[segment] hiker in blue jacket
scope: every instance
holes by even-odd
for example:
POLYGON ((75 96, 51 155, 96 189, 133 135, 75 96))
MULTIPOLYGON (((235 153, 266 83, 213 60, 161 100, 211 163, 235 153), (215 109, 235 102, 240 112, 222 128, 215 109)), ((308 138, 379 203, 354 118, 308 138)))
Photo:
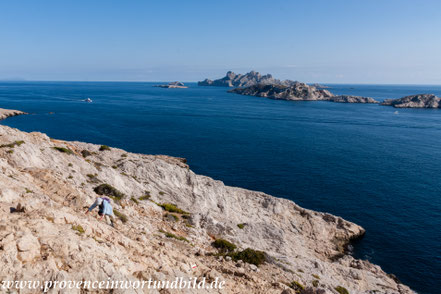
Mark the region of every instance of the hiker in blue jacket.
POLYGON ((99 208, 98 215, 99 213, 100 219, 99 217, 100 221, 104 216, 106 220, 107 223, 113 227, 114 227, 114 218, 113 209, 109 198, 105 197, 97 197, 95 202, 90 206, 86 212, 86 214, 93 210, 94 208, 98 206, 99 208))

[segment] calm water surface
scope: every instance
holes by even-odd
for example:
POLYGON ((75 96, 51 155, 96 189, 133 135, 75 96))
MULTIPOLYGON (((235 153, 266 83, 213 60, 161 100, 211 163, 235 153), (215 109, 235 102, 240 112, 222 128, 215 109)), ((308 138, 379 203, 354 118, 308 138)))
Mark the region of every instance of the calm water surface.
MULTIPOLYGON (((54 138, 85 141, 123 148, 132 152, 173 155, 186 158, 194 171, 223 181, 227 184, 266 192, 275 196, 287 198, 307 208, 337 214, 366 228, 367 233, 363 240, 356 244, 354 255, 377 263, 387 272, 394 273, 402 281, 421 293, 439 293, 441 286, 441 110, 397 109, 377 105, 343 104, 324 102, 291 102, 228 94, 225 88, 201 87, 191 84, 189 89, 164 89, 152 87, 152 83, 4 82, 0 84, 0 107, 23 110, 32 114, 7 119, 1 123, 27 131, 42 131, 54 138), (90 104, 80 101, 90 96, 94 102, 90 104)), ((333 93, 370 96, 380 100, 418 93, 434 93, 441 97, 441 86, 352 85, 330 85, 333 93)))

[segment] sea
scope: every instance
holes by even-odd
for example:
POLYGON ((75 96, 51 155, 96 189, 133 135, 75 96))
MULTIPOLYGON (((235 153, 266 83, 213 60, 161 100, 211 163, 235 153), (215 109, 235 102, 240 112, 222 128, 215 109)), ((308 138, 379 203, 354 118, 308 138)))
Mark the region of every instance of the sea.
MULTIPOLYGON (((8 118, 0 123, 25 131, 39 131, 58 139, 83 141, 122 148, 131 152, 151 154, 164 154, 186 158, 193 171, 222 181, 228 185, 262 191, 275 196, 289 199, 306 208, 334 214, 363 226, 366 230, 364 238, 354 244, 353 255, 379 265, 387 272, 396 275, 398 279, 420 293, 440 293, 441 285, 441 109, 401 109, 373 104, 351 104, 309 101, 301 102, 275 100, 227 93, 227 87, 201 87, 189 82, 189 89, 166 89, 153 87, 156 83, 130 82, 0 82, 0 107, 25 111, 31 115, 8 118), (87 98, 92 98, 92 103, 83 102, 87 98)), ((401 85, 329 84, 329 90, 335 94, 348 94, 372 97, 379 100, 421 93, 431 93, 441 96, 441 86, 413 85, 401 85)))

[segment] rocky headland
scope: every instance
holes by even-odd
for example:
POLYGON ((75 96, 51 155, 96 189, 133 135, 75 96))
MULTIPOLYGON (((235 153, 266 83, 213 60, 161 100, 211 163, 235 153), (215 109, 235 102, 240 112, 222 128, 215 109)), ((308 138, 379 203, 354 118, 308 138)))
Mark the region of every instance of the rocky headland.
POLYGON ((188 88, 188 87, 184 85, 184 83, 176 81, 177 82, 171 82, 168 84, 155 85, 152 87, 169 88, 188 88))
MULTIPOLYGON (((42 133, 27 133, 5 126, 0 126, 0 238, 0 280, 107 280, 134 281, 151 279, 172 280, 178 277, 213 280, 218 278, 227 282, 222 293, 301 293, 305 294, 340 293, 415 293, 392 276, 386 273, 378 266, 345 254, 345 248, 349 242, 363 235, 364 229, 337 216, 305 209, 289 200, 272 197, 264 193, 226 186, 221 182, 192 172, 184 159, 160 155, 147 155, 130 153, 120 149, 80 142, 70 142, 53 139, 42 133), (118 220, 115 229, 91 215, 84 215, 85 210, 97 197, 98 193, 111 197, 118 220)), ((116 290, 111 293, 146 293, 146 290, 116 290)), ((216 290, 201 291, 197 293, 220 293, 216 290)), ((64 293, 84 293, 79 290, 70 290, 64 293)), ((191 288, 178 293, 195 293, 191 288)), ((49 293, 59 293, 54 288, 49 293)), ((160 293, 152 290, 147 293, 160 293)))
POLYGON ((404 97, 397 99, 387 99, 380 105, 388 106, 392 106, 396 108, 441 108, 441 99, 433 94, 420 94, 416 95, 412 95, 404 97))
POLYGON ((255 85, 260 84, 268 85, 269 84, 278 84, 287 86, 296 82, 288 80, 280 80, 273 78, 271 74, 262 75, 258 72, 252 71, 246 74, 237 74, 231 71, 228 71, 225 77, 220 79, 214 80, 206 79, 203 81, 198 82, 198 86, 207 86, 230 87, 246 87, 255 85))
POLYGON ((4 109, 0 108, 0 120, 2 120, 9 117, 21 115, 28 114, 26 113, 21 111, 15 110, 4 109))
POLYGON ((327 90, 321 89, 299 82, 295 82, 289 86, 274 84, 262 85, 264 84, 259 84, 252 86, 241 88, 236 88, 229 91, 231 93, 275 99, 298 101, 327 101, 345 103, 377 103, 379 102, 369 97, 352 96, 344 95, 336 96, 327 90))
POLYGON ((331 87, 324 85, 318 83, 315 83, 311 85, 317 88, 323 89, 327 89, 331 87))

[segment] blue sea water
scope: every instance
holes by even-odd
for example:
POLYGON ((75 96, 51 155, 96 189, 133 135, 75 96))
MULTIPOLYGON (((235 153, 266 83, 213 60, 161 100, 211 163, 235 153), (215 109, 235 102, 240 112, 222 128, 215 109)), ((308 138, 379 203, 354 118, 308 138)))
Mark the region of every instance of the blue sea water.
MULTIPOLYGON (((41 131, 54 138, 85 141, 119 147, 134 152, 185 157, 194 171, 223 181, 227 184, 266 192, 272 195, 290 199, 306 208, 333 213, 363 226, 367 231, 365 237, 355 244, 354 255, 380 265, 387 272, 395 274, 401 281, 421 293, 438 293, 441 286, 441 110, 415 109, 397 109, 377 105, 279 101, 226 93, 226 88, 200 87, 192 83, 188 89, 165 89, 152 87, 152 83, 65 82, 1 82, 0 87, 0 107, 24 110, 32 115, 10 118, 0 123, 28 131, 41 131), (93 103, 81 102, 88 97, 93 98, 93 103)), ((330 85, 332 93, 368 96, 381 100, 419 93, 434 93, 441 97, 441 86, 359 85, 330 85)))

